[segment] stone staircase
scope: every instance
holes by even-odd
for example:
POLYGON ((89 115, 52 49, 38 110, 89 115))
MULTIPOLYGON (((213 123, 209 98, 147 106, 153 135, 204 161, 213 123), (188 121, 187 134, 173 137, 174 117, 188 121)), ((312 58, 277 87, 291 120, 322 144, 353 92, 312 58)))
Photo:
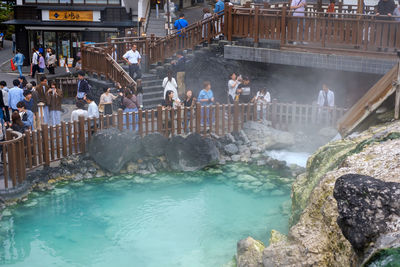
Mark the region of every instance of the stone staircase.
POLYGON ((162 102, 163 98, 163 94, 162 79, 157 78, 157 75, 153 74, 144 73, 142 76, 143 98, 143 105, 145 109, 148 109, 155 108, 162 102))
POLYGON ((160 12, 163 10, 159 10, 159 14, 158 18, 157 18, 155 9, 151 9, 149 17, 149 19, 146 31, 147 36, 149 36, 152 34, 154 34, 156 36, 162 37, 166 35, 165 24, 164 12, 160 12))

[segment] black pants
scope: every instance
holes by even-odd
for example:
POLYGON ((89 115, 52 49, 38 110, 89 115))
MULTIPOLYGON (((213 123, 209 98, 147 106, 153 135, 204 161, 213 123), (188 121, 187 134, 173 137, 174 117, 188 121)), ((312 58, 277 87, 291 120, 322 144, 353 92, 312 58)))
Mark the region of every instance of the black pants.
POLYGON ((34 78, 35 76, 36 71, 39 71, 39 67, 38 64, 34 64, 33 66, 32 64, 32 76, 30 77, 34 78))
POLYGON ((129 75, 134 79, 140 79, 142 75, 141 72, 141 70, 138 64, 132 64, 130 65, 129 66, 129 75), (136 77, 134 77, 134 76, 136 72, 136 77))
POLYGON ((54 66, 50 66, 48 67, 49 73, 50 74, 55 74, 55 73, 54 69, 55 70, 54 66))
POLYGON ((9 107, 7 106, 5 106, 5 110, 4 119, 5 121, 10 122, 10 118, 9 107))

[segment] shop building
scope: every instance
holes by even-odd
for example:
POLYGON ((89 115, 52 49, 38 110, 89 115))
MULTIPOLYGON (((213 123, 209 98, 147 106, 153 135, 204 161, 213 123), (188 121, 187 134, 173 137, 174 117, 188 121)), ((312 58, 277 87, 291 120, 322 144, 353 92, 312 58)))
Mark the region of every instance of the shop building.
POLYGON ((34 47, 43 49, 52 48, 56 53, 59 62, 67 62, 69 59, 76 58, 79 54, 81 42, 102 42, 106 41, 108 37, 124 36, 126 32, 133 32, 139 29, 139 24, 141 14, 138 14, 138 9, 144 9, 139 5, 140 0, 133 1, 125 0, 17 0, 14 9, 14 19, 3 23, 10 25, 15 25, 17 49, 20 49, 26 58, 25 64, 30 64, 30 60, 32 53, 34 47))

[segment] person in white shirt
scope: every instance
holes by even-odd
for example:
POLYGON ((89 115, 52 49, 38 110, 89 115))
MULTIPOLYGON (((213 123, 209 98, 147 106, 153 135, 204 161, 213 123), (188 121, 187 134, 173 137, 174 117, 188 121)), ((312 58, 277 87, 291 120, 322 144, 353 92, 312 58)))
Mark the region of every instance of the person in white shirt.
POLYGON ((241 78, 240 76, 238 77, 237 78, 236 73, 232 73, 229 75, 228 88, 228 103, 233 103, 236 95, 236 91, 241 82, 241 78))
POLYGON ((163 97, 165 100, 166 92, 169 91, 173 91, 174 95, 173 94, 173 99, 174 101, 177 100, 180 102, 177 89, 178 86, 177 85, 175 78, 172 77, 172 72, 170 71, 168 71, 167 77, 165 77, 163 81, 162 86, 164 88, 164 92, 163 97))
POLYGON ((35 78, 35 75, 36 71, 39 71, 39 53, 37 49, 35 48, 33 48, 32 60, 31 64, 32 62, 32 73, 31 77, 34 78, 35 78))
POLYGON ((88 118, 99 118, 99 112, 97 104, 94 101, 93 97, 90 95, 86 95, 85 98, 86 102, 89 104, 88 107, 88 118))
POLYGON ((77 109, 73 111, 72 110, 71 117, 71 122, 76 121, 78 121, 80 116, 82 116, 86 119, 88 116, 88 111, 86 110, 84 110, 85 102, 82 100, 78 100, 77 102, 76 100, 76 105, 77 109))
POLYGON ((132 78, 139 79, 142 77, 140 68, 141 56, 139 52, 137 50, 137 46, 134 44, 133 43, 131 50, 128 51, 123 55, 123 59, 126 61, 129 66, 129 74, 132 78), (136 72, 136 76, 135 78, 135 74, 136 72))
MULTIPOLYGON (((261 121, 261 116, 264 110, 267 111, 267 104, 271 102, 271 98, 270 94, 267 90, 266 88, 262 88, 262 89, 258 91, 254 97, 251 102, 255 103, 257 106, 258 116, 260 119, 261 121)), ((263 116, 263 118, 267 118, 265 117, 263 116)))
MULTIPOLYGON (((305 13, 306 0, 291 0, 290 9, 292 12, 293 10, 293 17, 297 17, 299 18, 297 21, 297 30, 299 34, 298 38, 300 39, 300 43, 303 44, 307 44, 303 42, 304 38, 305 22, 305 18, 304 20, 305 15, 304 11, 305 13), (302 19, 303 25, 302 29, 300 26, 301 22, 302 19)), ((294 45, 296 45, 296 42, 293 42, 294 45)))
POLYGON ((322 86, 322 90, 320 90, 318 97, 318 105, 320 108, 325 107, 334 107, 335 103, 334 102, 334 93, 328 88, 326 84, 323 84, 322 86))

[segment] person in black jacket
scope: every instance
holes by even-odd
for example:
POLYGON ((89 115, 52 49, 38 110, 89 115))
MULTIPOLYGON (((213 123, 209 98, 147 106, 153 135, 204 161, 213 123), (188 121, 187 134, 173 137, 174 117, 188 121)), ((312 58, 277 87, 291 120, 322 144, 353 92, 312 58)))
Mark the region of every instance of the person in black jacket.
POLYGON ((90 89, 88 82, 84 79, 85 74, 83 71, 79 71, 78 74, 78 79, 79 79, 78 83, 77 92, 77 97, 76 95, 77 100, 83 100, 85 96, 89 93, 90 89))
POLYGON ((378 16, 382 16, 384 15, 389 17, 383 17, 382 17, 378 19, 385 20, 389 20, 392 18, 388 18, 392 15, 396 7, 394 0, 380 0, 378 3, 377 7, 376 5, 377 11, 376 15, 378 16))

